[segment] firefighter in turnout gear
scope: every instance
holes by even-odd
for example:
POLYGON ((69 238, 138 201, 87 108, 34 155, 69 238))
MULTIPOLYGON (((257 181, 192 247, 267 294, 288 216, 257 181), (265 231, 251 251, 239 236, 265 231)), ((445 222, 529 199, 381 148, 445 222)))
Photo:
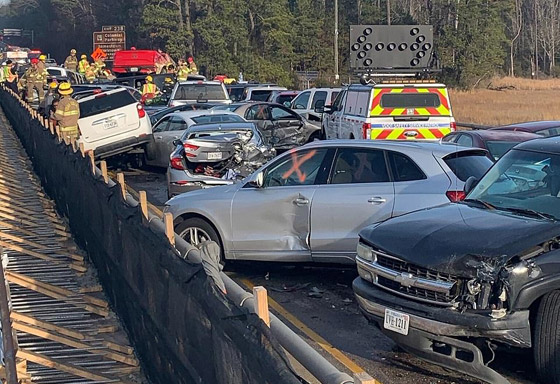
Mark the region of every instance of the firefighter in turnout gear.
POLYGON ((78 139, 80 133, 78 125, 78 121, 80 116, 80 111, 78 102, 71 97, 73 90, 70 84, 66 82, 59 85, 58 92, 61 96, 54 114, 55 119, 57 120, 64 140, 67 145, 71 144, 78 139))
POLYGON ((100 57, 94 61, 93 65, 95 74, 98 78, 104 76, 105 66, 106 68, 105 59, 104 57, 100 57))
POLYGON ((190 73, 196 75, 198 74, 198 70, 196 65, 192 56, 189 56, 187 60, 190 73))
POLYGON ((183 59, 180 59, 178 63, 177 72, 176 77, 177 75, 177 81, 187 81, 188 76, 190 71, 188 66, 183 59))
POLYGON ((78 64, 78 70, 80 74, 85 75, 87 70, 90 66, 90 64, 88 60, 87 61, 87 57, 85 54, 81 54, 81 59, 78 64))
POLYGON ((64 63, 64 67, 67 69, 74 71, 74 72, 77 71, 78 65, 78 60, 76 55, 76 51, 77 50, 73 49, 70 52, 70 54, 66 59, 64 63))
POLYGON ((44 91, 43 87, 46 83, 46 79, 40 71, 38 67, 39 59, 31 59, 31 67, 28 68, 23 77, 25 81, 27 90, 27 101, 32 102, 34 98, 34 89, 36 89, 38 94, 39 104, 43 99, 44 95, 44 91))
POLYGON ((46 64, 45 62, 47 58, 46 55, 42 54, 39 57, 39 62, 38 60, 37 66, 39 73, 42 75, 44 87, 45 86, 47 85, 48 72, 46 68, 46 64))

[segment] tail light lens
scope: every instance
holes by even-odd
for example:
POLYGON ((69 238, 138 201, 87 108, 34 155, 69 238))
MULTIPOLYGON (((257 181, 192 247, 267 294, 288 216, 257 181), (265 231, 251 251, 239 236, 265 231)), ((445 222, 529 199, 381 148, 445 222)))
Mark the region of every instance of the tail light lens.
POLYGON ((453 132, 457 130, 457 127, 456 122, 451 122, 450 125, 451 131, 453 132))
POLYGON ((371 134, 371 124, 369 123, 364 123, 362 127, 362 133, 363 139, 369 139, 371 134))
POLYGON ((177 156, 175 158, 175 156, 170 158, 170 164, 171 168, 179 170, 185 170, 185 168, 183 164, 183 160, 181 157, 177 156))
POLYGON ((143 104, 138 103, 137 106, 138 117, 140 118, 144 118, 146 115, 146 113, 142 105, 143 104))
POLYGON ((448 191, 447 190, 446 195, 451 202, 456 202, 461 201, 465 199, 466 195, 464 191, 448 191))
POLYGON ((184 146, 185 152, 186 157, 196 157, 196 154, 195 154, 191 152, 196 152, 200 147, 198 146, 186 143, 182 145, 184 146))

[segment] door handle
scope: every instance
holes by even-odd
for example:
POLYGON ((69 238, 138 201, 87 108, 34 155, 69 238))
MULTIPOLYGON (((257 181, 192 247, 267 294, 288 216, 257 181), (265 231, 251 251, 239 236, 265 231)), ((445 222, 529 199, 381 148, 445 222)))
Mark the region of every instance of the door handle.
POLYGON ((381 197, 374 197, 369 199, 368 198, 368 203, 375 204, 377 205, 382 204, 386 202, 386 199, 381 197))
POLYGON ((309 204, 309 200, 305 198, 298 198, 293 201, 297 206, 302 206, 307 205, 309 204))

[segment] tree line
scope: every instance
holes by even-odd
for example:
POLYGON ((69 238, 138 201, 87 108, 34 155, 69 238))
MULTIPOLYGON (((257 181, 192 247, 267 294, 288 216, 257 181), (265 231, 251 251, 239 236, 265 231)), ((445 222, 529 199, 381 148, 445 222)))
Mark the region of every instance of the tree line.
MULTIPOLYGON (((34 29, 35 45, 61 61, 72 47, 83 53, 92 53, 92 32, 100 30, 102 25, 126 25, 128 47, 160 48, 177 58, 193 55, 210 76, 221 73, 234 77, 241 71, 246 79, 264 80, 295 87, 298 81, 293 71, 319 71, 319 84, 332 84, 334 80, 334 0, 32 0, 12 0, 0 7, 0 27, 34 29)), ((443 66, 442 78, 453 86, 471 87, 496 74, 542 77, 560 74, 555 62, 560 39, 560 0, 338 0, 339 20, 339 50, 341 80, 348 80, 349 26, 355 24, 428 24, 434 26, 435 47, 443 66)))

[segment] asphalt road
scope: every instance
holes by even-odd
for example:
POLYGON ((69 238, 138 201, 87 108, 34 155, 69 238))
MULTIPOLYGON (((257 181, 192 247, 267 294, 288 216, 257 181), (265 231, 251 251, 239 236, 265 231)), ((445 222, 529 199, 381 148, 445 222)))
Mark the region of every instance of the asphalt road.
MULTIPOLYGON (((352 293, 351 284, 357 274, 354 268, 334 266, 300 265, 290 265, 271 263, 244 263, 228 263, 226 270, 238 283, 250 289, 252 285, 261 285, 268 289, 271 310, 337 367, 350 374, 354 371, 364 370, 381 383, 386 384, 418 383, 423 384, 448 383, 467 384, 481 383, 479 381, 423 361, 403 351, 361 315, 352 293)), ((491 366, 514 384, 535 383, 535 376, 531 352, 521 352, 499 351, 491 366)), ((167 199, 166 180, 162 170, 147 169, 125 171, 125 178, 128 185, 137 191, 145 190, 151 203, 161 208, 167 199)))

